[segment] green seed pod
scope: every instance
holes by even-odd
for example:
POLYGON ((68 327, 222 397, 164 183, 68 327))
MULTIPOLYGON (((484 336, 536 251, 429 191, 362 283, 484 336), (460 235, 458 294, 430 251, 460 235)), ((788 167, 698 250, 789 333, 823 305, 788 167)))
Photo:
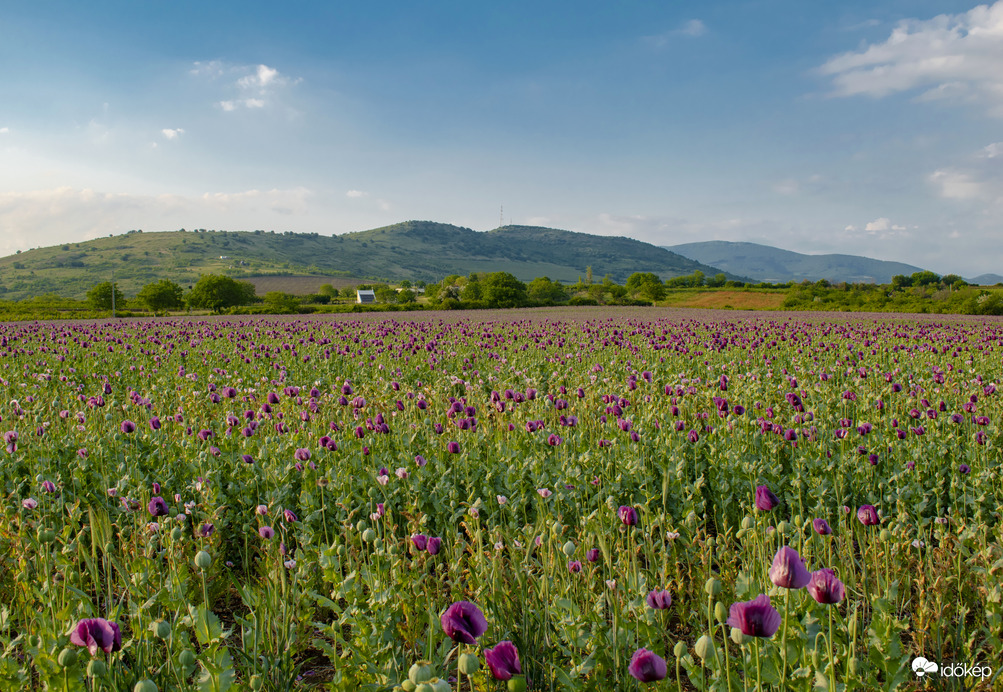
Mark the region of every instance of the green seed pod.
POLYGON ((819 669, 821 664, 821 657, 818 648, 813 648, 811 656, 813 666, 817 669, 819 669))
POLYGON ((403 690, 403 692, 414 692, 416 688, 416 684, 410 680, 406 679, 407 680, 402 681, 400 685, 395 689, 403 690))
POLYGON ((685 519, 686 524, 691 527, 696 525, 698 521, 698 518, 695 512, 692 511, 688 513, 685 519))
POLYGON ((720 601, 715 604, 714 612, 715 618, 718 623, 725 623, 729 615, 728 609, 720 601))
POLYGON ((892 535, 888 529, 882 529, 879 533, 879 538, 882 542, 886 542, 891 539, 892 535))
POLYGON ((434 678, 431 685, 433 692, 451 692, 451 687, 447 680, 442 679, 438 678, 434 678))
POLYGON ((57 658, 59 665, 65 668, 73 667, 77 662, 78 659, 76 650, 69 648, 64 648, 59 654, 57 658))
POLYGON ((388 553, 391 555, 396 555, 399 553, 399 549, 397 545, 396 544, 392 545, 388 548, 388 553))
POLYGON ((435 692, 435 687, 429 682, 425 682, 416 685, 415 692, 435 692))
POLYGON ((195 555, 194 563, 199 569, 206 570, 212 565, 212 559, 208 552, 201 550, 195 555))
POLYGON ((515 675, 507 681, 507 692, 526 692, 526 681, 524 675, 515 675))
POLYGON ((849 666, 850 674, 854 676, 857 674, 858 668, 858 660, 854 657, 849 659, 849 666))
POLYGON ((196 664, 197 660, 194 652, 189 649, 184 649, 179 656, 179 663, 186 668, 192 667, 196 664))
POLYGON ((552 532, 555 537, 562 535, 565 527, 559 522, 555 522, 552 528, 552 532))
POLYGON ((36 648, 40 646, 41 642, 41 638, 35 634, 31 634, 33 635, 29 635, 28 640, 29 647, 36 648))
POLYGON ((569 558, 572 557, 575 552, 576 548, 575 544, 571 541, 567 541, 564 545, 562 549, 565 556, 569 558))
POLYGON ((172 629, 170 623, 163 620, 159 620, 152 624, 151 628, 157 638, 163 640, 167 640, 171 635, 172 629))
POLYGON ((263 686, 264 682, 260 675, 253 675, 249 681, 249 685, 252 690, 260 690, 263 686))
POLYGON ((102 677, 106 675, 107 669, 105 662, 99 659, 92 659, 87 666, 87 675, 91 677, 102 677))
POLYGON ((356 530, 361 533, 362 532, 366 529, 366 523, 364 520, 360 520, 356 525, 356 530))
POLYGON ((433 670, 431 662, 424 659, 413 664, 408 671, 408 680, 415 684, 427 682, 433 678, 433 670))
POLYGON ((337 553, 340 557, 344 557, 347 553, 347 546, 343 544, 339 544, 337 548, 337 553))
POLYGON ((472 675, 480 668, 480 662, 478 657, 474 654, 465 653, 460 655, 458 665, 460 672, 467 676, 472 675))
POLYGON ((151 680, 145 679, 136 683, 133 689, 133 692, 159 692, 159 687, 151 680))
POLYGON ((687 648, 685 643, 681 640, 676 643, 674 647, 673 652, 676 658, 682 658, 687 652, 687 648))
POLYGON ((709 657, 713 657, 715 654, 715 645, 713 641, 709 636, 705 634, 700 637, 697 641, 694 648, 696 653, 702 661, 706 661, 709 657))
POLYGON ((712 535, 705 540, 705 545, 708 547, 713 547, 715 544, 715 539, 712 535))
POLYGON ((362 536, 363 541, 368 542, 373 542, 377 536, 376 531, 370 528, 363 531, 362 536))
POLYGON ((170 536, 173 541, 178 541, 183 537, 183 533, 180 527, 175 527, 171 532, 170 536))
POLYGON ((747 637, 739 628, 731 627, 730 637, 734 643, 740 646, 744 643, 747 637))
POLYGON ((713 578, 708 579, 704 586, 705 593, 709 596, 716 596, 721 593, 722 585, 718 579, 711 577, 713 578))
POLYGON ((777 524, 777 531, 782 535, 786 535, 790 530, 791 525, 785 519, 777 524))
POLYGON ((741 523, 741 528, 746 530, 750 530, 754 527, 755 523, 754 519, 750 516, 745 516, 741 523))

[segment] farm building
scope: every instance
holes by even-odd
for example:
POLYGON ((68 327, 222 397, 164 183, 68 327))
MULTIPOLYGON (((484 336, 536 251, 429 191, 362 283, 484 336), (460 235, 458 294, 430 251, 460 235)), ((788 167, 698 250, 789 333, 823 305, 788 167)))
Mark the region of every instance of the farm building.
POLYGON ((375 303, 376 299, 374 290, 368 289, 362 290, 356 290, 357 298, 357 303, 361 304, 368 303, 375 303))

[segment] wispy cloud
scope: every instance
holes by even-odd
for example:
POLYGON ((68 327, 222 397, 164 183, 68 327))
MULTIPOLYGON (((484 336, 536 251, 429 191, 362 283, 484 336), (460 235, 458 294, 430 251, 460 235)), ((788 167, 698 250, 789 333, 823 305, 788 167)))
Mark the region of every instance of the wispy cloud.
POLYGON ((174 140, 180 137, 185 131, 181 128, 172 129, 166 128, 161 130, 161 134, 168 140, 174 140))
POLYGON ((368 192, 353 189, 346 192, 346 197, 351 198, 360 198, 368 196, 368 192))
POLYGON ((969 173, 948 169, 940 169, 929 175, 929 180, 937 189, 940 196, 947 199, 963 200, 976 199, 984 195, 983 185, 969 173))
POLYGON ((0 134, 8 134, 10 131, 9 127, 0 127, 0 134))
POLYGON ((661 48, 667 45, 680 36, 689 37, 700 37, 707 33, 707 27, 705 23, 699 19, 690 19, 682 25, 676 28, 659 34, 645 36, 641 39, 643 43, 654 48, 661 48))
POLYGON ((949 100, 981 103, 994 115, 1003 117, 1003 26, 1003 0, 998 0, 993 6, 981 5, 965 13, 953 15, 941 15, 929 20, 910 19, 899 22, 885 41, 833 57, 819 68, 819 73, 832 78, 832 96, 866 95, 879 98, 896 92, 919 91, 918 101, 949 100))
POLYGON ((216 81, 228 77, 232 80, 222 87, 231 93, 231 97, 219 100, 216 105, 225 112, 231 112, 243 109, 262 109, 279 101, 281 92, 290 86, 301 82, 301 78, 292 78, 281 73, 278 69, 264 64, 252 65, 233 65, 219 61, 195 62, 188 73, 196 77, 216 81))

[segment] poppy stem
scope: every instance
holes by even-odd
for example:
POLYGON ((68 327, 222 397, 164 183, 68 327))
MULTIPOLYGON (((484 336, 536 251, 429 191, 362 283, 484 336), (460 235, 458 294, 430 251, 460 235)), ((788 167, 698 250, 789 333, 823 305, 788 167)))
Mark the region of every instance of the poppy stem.
POLYGON ((782 636, 782 661, 781 684, 786 680, 787 672, 787 661, 788 657, 787 644, 788 625, 790 608, 789 603, 791 590, 788 587, 785 591, 784 632, 782 636))

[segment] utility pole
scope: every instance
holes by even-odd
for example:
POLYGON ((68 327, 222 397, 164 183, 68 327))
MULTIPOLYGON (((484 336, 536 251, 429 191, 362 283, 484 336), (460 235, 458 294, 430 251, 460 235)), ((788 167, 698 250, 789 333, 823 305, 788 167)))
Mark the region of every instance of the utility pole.
POLYGON ((504 224, 503 205, 500 208, 500 227, 505 225, 504 224))
POLYGON ((116 317, 115 292, 114 269, 111 269, 111 293, 112 311, 112 315, 113 319, 116 317))

